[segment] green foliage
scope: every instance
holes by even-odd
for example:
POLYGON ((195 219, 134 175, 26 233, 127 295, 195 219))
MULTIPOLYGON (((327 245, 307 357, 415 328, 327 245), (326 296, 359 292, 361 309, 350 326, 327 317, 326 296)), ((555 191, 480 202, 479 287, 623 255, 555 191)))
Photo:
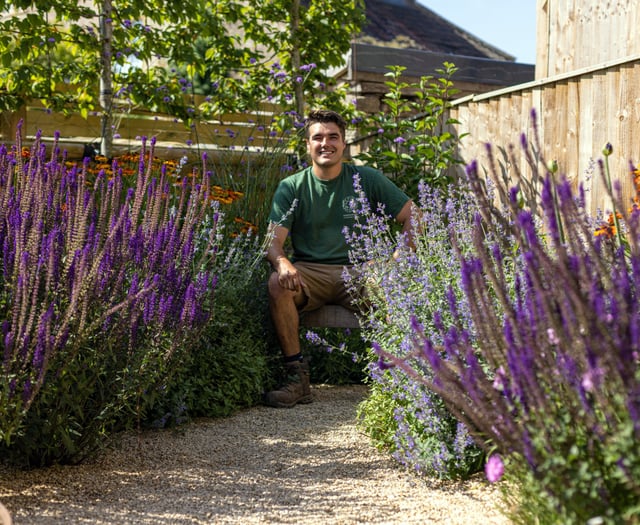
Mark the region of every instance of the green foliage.
MULTIPOLYGON (((116 346, 107 338, 97 337, 90 344, 80 350, 74 358, 53 366, 61 372, 47 380, 39 396, 24 416, 21 428, 10 446, 2 446, 0 454, 14 464, 32 467, 49 465, 53 463, 78 463, 108 444, 114 433, 133 426, 145 400, 142 395, 148 389, 153 390, 157 378, 167 375, 167 369, 175 360, 164 361, 159 357, 170 350, 171 344, 167 339, 160 348, 147 348, 134 354, 116 346)), ((148 394, 145 401, 150 402, 148 394)))
POLYGON ((367 137, 372 141, 365 152, 360 154, 357 158, 380 169, 411 196, 416 198, 418 194, 418 185, 421 179, 434 188, 446 189, 452 182, 450 171, 451 167, 462 162, 455 155, 461 136, 456 136, 453 126, 457 122, 447 116, 449 101, 457 92, 451 79, 457 70, 453 64, 445 62, 442 68, 436 70, 437 76, 422 76, 418 82, 410 83, 402 80, 402 74, 406 68, 402 66, 392 66, 386 75, 390 80, 384 83, 389 88, 383 99, 384 107, 379 113, 363 119, 359 127, 362 136, 367 137))
POLYGON ((397 404, 394 399, 393 392, 382 385, 382 383, 375 381, 369 381, 370 388, 369 394, 365 400, 360 403, 357 412, 359 426, 364 430, 371 440, 374 446, 380 450, 393 452, 395 450, 394 439, 398 429, 398 425, 394 418, 394 414, 397 404))
POLYGON ((221 248, 214 269, 217 279, 213 309, 214 315, 200 335, 194 347, 175 368, 160 389, 159 398, 144 418, 146 425, 161 427, 182 423, 188 418, 226 416, 243 407, 251 406, 259 402, 270 373, 269 360, 268 311, 266 287, 266 266, 259 263, 260 249, 259 237, 248 235, 239 235, 233 239, 229 237, 221 248))
MULTIPOLYGON (((606 406, 585 410, 578 399, 572 398, 571 391, 548 392, 548 398, 554 407, 553 411, 532 410, 525 419, 530 438, 528 459, 520 452, 510 453, 505 464, 505 488, 502 493, 505 513, 515 524, 529 524, 535 516, 543 523, 559 523, 574 525, 593 522, 606 524, 639 523, 640 511, 638 484, 640 465, 636 433, 637 423, 629 412, 625 398, 628 394, 612 381, 597 392, 584 395, 593 403, 597 397, 601 402, 606 399, 606 406), (529 460, 535 457, 536 464, 532 465, 529 460)), ((640 375, 636 369, 636 382, 640 375)))
MULTIPOLYGON (((78 3, 65 0, 47 3, 47 8, 38 7, 39 2, 23 2, 10 4, 3 8, 1 25, 3 37, 0 44, 4 61, 0 73, 0 90, 10 97, 8 103, 12 100, 20 105, 30 98, 40 99, 48 107, 64 111, 90 111, 99 107, 99 81, 101 73, 101 17, 103 2, 78 3), (14 12, 12 5, 21 8, 14 12)), ((166 91, 180 93, 179 87, 164 83, 165 77, 158 57, 170 59, 177 55, 184 60, 192 59, 191 47, 183 45, 193 33, 217 36, 221 47, 231 38, 226 31, 220 32, 220 19, 199 0, 189 0, 180 4, 150 1, 114 2, 113 18, 103 21, 112 28, 112 72, 115 91, 126 90, 132 104, 156 105, 163 106, 162 101, 166 91)), ((240 9, 231 2, 220 2, 229 6, 233 13, 240 9)), ((16 110, 16 106, 5 105, 2 109, 16 110)))
POLYGON ((273 100, 301 116, 306 98, 317 104, 343 110, 342 91, 329 89, 331 81, 326 69, 342 64, 353 34, 357 33, 363 18, 363 5, 360 0, 299 3, 282 0, 267 2, 246 2, 235 0, 186 0, 180 3, 151 0, 113 0, 112 16, 103 16, 106 2, 96 0, 79 4, 70 0, 56 0, 43 8, 38 1, 3 4, 0 10, 0 110, 15 111, 31 99, 38 99, 48 108, 67 113, 79 113, 84 116, 96 110, 110 120, 113 110, 140 107, 177 116, 189 127, 198 118, 216 117, 228 111, 241 111, 257 107, 258 101, 273 100), (190 96, 203 93, 211 97, 199 107, 190 96), (101 86, 101 81, 112 84, 113 99, 101 86), (106 53, 111 61, 110 71, 104 71, 106 53), (285 74, 274 81, 274 69, 285 74), (109 38, 105 33, 105 27, 113 34, 109 38))
POLYGON ((365 371, 367 350, 366 344, 361 337, 360 330, 329 328, 306 330, 301 328, 305 335, 301 344, 303 354, 310 360, 310 373, 311 381, 317 383, 340 384, 351 384, 364 382, 366 375, 365 371))
MULTIPOLYGON (((559 523, 574 525, 587 523, 620 524, 638 524, 640 517, 640 507, 636 482, 639 474, 637 444, 631 422, 621 425, 618 431, 601 442, 592 438, 583 426, 577 425, 567 417, 553 440, 553 451, 548 451, 546 456, 534 471, 520 454, 514 453, 508 459, 505 466, 505 486, 502 494, 505 513, 514 523, 525 525, 538 518, 540 523, 559 523)), ((538 435, 533 442, 535 449, 540 451, 549 449, 549 442, 541 443, 538 435)), ((548 418, 544 418, 543 424, 548 423, 548 418)))

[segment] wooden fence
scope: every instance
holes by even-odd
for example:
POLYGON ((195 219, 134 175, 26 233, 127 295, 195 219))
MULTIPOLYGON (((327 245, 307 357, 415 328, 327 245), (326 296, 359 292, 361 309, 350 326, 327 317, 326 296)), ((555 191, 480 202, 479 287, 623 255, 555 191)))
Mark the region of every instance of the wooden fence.
MULTIPOLYGON (((197 158, 204 151, 211 155, 233 152, 258 152, 267 147, 275 148, 282 139, 281 133, 274 124, 282 110, 276 104, 264 103, 254 112, 221 114, 209 119, 198 119, 189 127, 180 120, 166 114, 154 113, 140 109, 129 109, 123 104, 115 110, 113 116, 114 135, 113 146, 113 155, 140 150, 143 136, 156 138, 156 153, 167 159, 184 157, 197 158)), ((15 142, 18 121, 22 121, 22 139, 29 145, 40 131, 43 143, 53 142, 54 134, 59 132, 59 145, 73 158, 81 158, 86 144, 99 144, 101 133, 101 118, 97 112, 89 114, 86 119, 76 113, 66 116, 61 113, 51 112, 38 102, 28 104, 16 113, 5 113, 0 115, 0 142, 11 144, 15 142)), ((192 105, 197 106, 205 100, 197 96, 192 105)))
POLYGON ((536 79, 543 79, 640 53, 640 40, 637 36, 640 13, 640 3, 635 1, 569 0, 537 0, 536 66, 535 71, 536 79))
MULTIPOLYGON (((598 210, 607 211, 612 209, 603 182, 594 164, 603 158, 602 151, 607 142, 612 144, 614 153, 609 157, 612 177, 621 181, 625 197, 631 197, 634 189, 628 163, 640 164, 640 54, 621 60, 611 62, 561 75, 475 96, 466 97, 453 102, 452 116, 461 122, 456 131, 470 134, 462 139, 461 157, 467 162, 475 158, 479 164, 487 166, 486 143, 506 147, 512 144, 519 149, 521 133, 527 133, 527 140, 532 139, 531 110, 535 109, 538 116, 538 125, 543 155, 550 161, 557 160, 560 173, 565 174, 574 184, 583 183, 588 192, 589 208, 593 214, 598 210)), ((519 167, 527 174, 526 164, 522 155, 519 167)))

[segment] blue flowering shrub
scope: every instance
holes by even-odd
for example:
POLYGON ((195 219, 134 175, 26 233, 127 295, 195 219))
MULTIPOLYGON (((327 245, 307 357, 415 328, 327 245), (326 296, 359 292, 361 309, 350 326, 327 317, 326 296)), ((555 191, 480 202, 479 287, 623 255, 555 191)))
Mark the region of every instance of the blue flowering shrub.
MULTIPOLYGON (((415 253, 405 248, 394 260, 393 251, 404 244, 389 228, 389 224, 372 211, 364 197, 356 205, 357 226, 349 236, 352 261, 365 267, 362 276, 351 283, 356 290, 364 284, 367 291, 365 302, 369 312, 362 330, 363 338, 400 359, 413 352, 412 324, 416 318, 434 333, 451 319, 451 314, 441 315, 462 291, 457 285, 460 267, 449 239, 449 230, 457 231, 462 239, 470 239, 472 223, 471 204, 465 197, 445 198, 438 191, 421 184, 419 204, 422 213, 421 230, 415 236, 415 253)), ((388 367, 372 353, 368 370, 368 380, 372 394, 358 407, 361 425, 379 447, 389 450, 398 461, 424 474, 445 478, 466 477, 482 468, 484 454, 474 442, 466 427, 450 413, 441 397, 397 367, 388 367)), ((431 368, 413 359, 414 368, 420 375, 433 379, 431 368)), ((465 317, 470 312, 460 309, 459 314, 465 317)))
MULTIPOLYGON (((457 250, 462 297, 453 296, 438 312, 442 322, 428 324, 418 315, 413 316, 411 349, 401 356, 386 347, 386 338, 376 348, 381 368, 399 369, 410 378, 440 395, 447 408, 463 423, 474 440, 491 454, 485 470, 490 481, 504 483, 505 512, 516 523, 638 523, 640 519, 640 248, 640 209, 635 205, 628 209, 614 194, 621 222, 625 224, 625 243, 621 245, 603 235, 594 236, 594 222, 585 209, 582 191, 575 193, 566 178, 545 170, 541 161, 534 175, 540 181, 536 214, 518 186, 500 188, 508 209, 507 217, 489 194, 475 162, 466 168, 470 188, 478 205, 471 234, 472 251, 457 250), (426 367, 434 372, 431 376, 424 373, 426 367)), ((491 174, 497 185, 505 181, 497 173, 491 174)), ((451 234, 451 243, 456 247, 459 236, 451 234)))

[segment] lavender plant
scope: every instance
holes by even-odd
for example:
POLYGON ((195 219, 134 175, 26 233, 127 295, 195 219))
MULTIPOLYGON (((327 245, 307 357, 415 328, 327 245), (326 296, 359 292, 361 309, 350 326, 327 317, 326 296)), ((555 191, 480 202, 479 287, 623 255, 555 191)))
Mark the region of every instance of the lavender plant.
MULTIPOLYGON (((491 481, 497 481, 504 471, 506 513, 517 523, 637 523, 640 518, 640 458, 637 445, 640 434, 639 300, 640 262, 637 240, 640 233, 640 210, 635 206, 627 215, 629 250, 626 257, 621 247, 613 259, 602 238, 593 236, 592 221, 583 207, 583 194, 575 195, 568 181, 550 172, 534 174, 542 181, 539 210, 545 221, 544 228, 538 227, 531 209, 522 205, 519 188, 502 188, 508 199, 510 221, 506 221, 479 179, 477 163, 470 163, 466 173, 479 208, 472 234, 473 253, 457 249, 463 298, 452 296, 449 306, 436 315, 441 319, 450 318, 433 326, 414 315, 412 350, 400 357, 381 345, 376 346, 383 367, 400 368, 410 379, 439 394, 450 411, 463 423, 477 443, 493 454, 486 468, 491 481), (422 372, 425 366, 434 372, 430 377, 422 372), (505 237, 505 223, 512 228, 505 237), (516 253, 512 264, 507 255, 516 253)), ((465 237, 450 235, 453 246, 460 246, 465 237)))
POLYGON ((85 168, 67 167, 55 144, 49 157, 43 144, 36 140, 27 159, 21 157, 21 148, 0 147, 0 215, 2 339, 2 374, 0 378, 0 451, 6 459, 31 464, 80 460, 102 442, 105 436, 150 404, 152 387, 190 345, 198 329, 208 318, 214 285, 207 260, 214 256, 216 212, 208 199, 207 181, 190 185, 185 182, 174 194, 165 172, 151 173, 144 161, 147 146, 144 142, 135 188, 124 189, 121 175, 108 178, 102 172, 90 187, 85 168), (207 249, 195 249, 199 225, 208 214, 215 218, 206 238, 207 249))
MULTIPOLYGON (((451 316, 437 316, 462 291, 449 286, 457 281, 458 264, 447 231, 454 230, 470 236, 471 225, 470 202, 465 199, 443 198, 440 192, 422 184, 420 190, 421 229, 415 233, 416 252, 405 250, 394 261, 392 254, 398 245, 405 245, 390 229, 388 222, 370 210, 366 199, 362 198, 356 208, 357 228, 348 236, 352 261, 363 266, 363 273, 351 283, 355 291, 364 287, 363 305, 368 313, 363 324, 362 337, 397 358, 405 358, 412 353, 412 319, 418 319, 433 332, 451 316)), ((362 426, 378 445, 389 450, 398 461, 422 473, 443 478, 464 477, 481 468, 483 453, 473 442, 467 429, 452 416, 439 396, 399 368, 389 367, 371 354, 368 372, 371 394, 358 409, 362 426)), ((422 377, 433 379, 432 370, 418 361, 411 360, 414 370, 422 377)))

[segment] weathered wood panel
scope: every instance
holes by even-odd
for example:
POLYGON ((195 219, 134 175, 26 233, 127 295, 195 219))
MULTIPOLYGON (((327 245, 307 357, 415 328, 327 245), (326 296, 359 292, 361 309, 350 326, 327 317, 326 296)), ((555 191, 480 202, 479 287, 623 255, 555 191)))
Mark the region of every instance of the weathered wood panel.
POLYGON ((589 0, 538 0, 537 9, 537 32, 536 79, 541 79, 600 64, 640 53, 640 40, 637 36, 637 29, 640 18, 640 3, 632 0, 615 1, 589 0))
POLYGON ((300 322, 302 326, 319 328, 323 327, 330 328, 359 328, 360 326, 357 315, 344 307, 337 305, 327 304, 316 310, 305 313, 301 316, 300 322))
MULTIPOLYGON (((536 110, 542 153, 547 161, 557 160, 561 172, 577 185, 582 182, 588 191, 589 206, 592 212, 611 209, 596 163, 603 158, 602 152, 604 145, 609 142, 613 145, 614 151, 609 160, 612 176, 620 180, 626 196, 630 197, 633 189, 628 163, 640 164, 640 60, 640 55, 600 68, 587 69, 577 72, 477 96, 460 99, 453 103, 452 116, 460 122, 457 132, 470 134, 462 140, 461 157, 467 162, 476 159, 480 165, 489 166, 485 144, 489 142, 496 146, 507 147, 512 144, 519 154, 521 133, 525 133, 529 142, 533 137, 531 111, 536 110)), ((517 165, 525 174, 530 172, 523 155, 518 156, 517 165)))
MULTIPOLYGON (((204 150, 245 149, 258 149, 267 146, 275 147, 279 137, 273 125, 281 110, 274 104, 265 103, 257 111, 234 114, 221 114, 214 118, 198 119, 190 126, 172 116, 141 110, 116 110, 113 116, 114 142, 114 153, 140 150, 142 137, 155 137, 157 144, 156 151, 167 158, 195 155, 204 150)), ((101 116, 97 113, 91 113, 85 118, 77 114, 66 115, 48 110, 35 100, 17 113, 5 113, 0 116, 0 140, 4 143, 14 143, 18 121, 22 120, 22 137, 28 144, 39 132, 46 143, 52 141, 55 134, 59 133, 59 143, 72 156, 81 154, 85 144, 99 143, 101 134, 101 116)), ((194 105, 200 104, 203 100, 195 100, 194 105)))

